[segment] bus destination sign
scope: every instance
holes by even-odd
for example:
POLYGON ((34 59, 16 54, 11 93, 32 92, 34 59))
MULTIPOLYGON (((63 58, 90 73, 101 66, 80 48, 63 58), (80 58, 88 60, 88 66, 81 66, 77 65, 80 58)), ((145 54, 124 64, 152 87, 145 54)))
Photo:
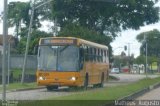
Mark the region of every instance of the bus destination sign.
POLYGON ((41 42, 41 44, 45 44, 58 45, 67 45, 65 44, 71 45, 77 43, 75 41, 77 40, 71 39, 42 39, 41 42))

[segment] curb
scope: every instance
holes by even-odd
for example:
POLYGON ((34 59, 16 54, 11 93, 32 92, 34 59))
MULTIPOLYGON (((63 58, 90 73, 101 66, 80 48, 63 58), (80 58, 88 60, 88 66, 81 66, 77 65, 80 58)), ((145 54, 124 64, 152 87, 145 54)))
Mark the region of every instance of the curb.
POLYGON ((43 89, 47 87, 43 86, 41 87, 31 88, 27 88, 17 89, 9 90, 6 92, 11 92, 24 91, 30 90, 43 89))
POLYGON ((42 86, 42 87, 30 88, 26 88, 22 89, 24 88, 20 89, 17 89, 11 90, 12 92, 17 91, 23 91, 30 90, 43 89, 47 87, 42 86))
POLYGON ((118 101, 125 100, 135 100, 136 98, 141 96, 142 95, 143 95, 148 92, 159 87, 160 87, 160 83, 155 83, 157 84, 151 85, 150 86, 136 92, 127 96, 123 97, 117 100, 120 100, 118 101))

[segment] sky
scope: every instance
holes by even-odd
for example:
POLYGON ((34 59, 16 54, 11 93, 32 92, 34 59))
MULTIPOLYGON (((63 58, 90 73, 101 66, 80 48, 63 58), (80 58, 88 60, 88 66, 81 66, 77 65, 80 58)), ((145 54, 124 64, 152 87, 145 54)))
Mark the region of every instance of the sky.
MULTIPOLYGON (((120 36, 116 37, 116 38, 111 44, 113 50, 113 54, 116 55, 120 55, 122 51, 124 51, 124 46, 130 47, 130 54, 134 54, 135 57, 137 57, 140 53, 139 49, 141 44, 136 40, 136 36, 142 32, 149 31, 155 29, 156 29, 160 30, 160 22, 153 24, 151 24, 146 26, 140 27, 140 29, 139 30, 135 30, 129 29, 121 32, 120 36)), ((8 2, 17 1, 21 1, 25 2, 30 0, 8 0, 8 2)), ((13 34, 14 32, 14 28, 10 29, 12 28, 9 28, 9 34, 13 34)), ((0 34, 2 34, 3 28, 2 23, 0 23, 0 34)), ((3 10, 3 3, 0 3, 0 14, 3 10)), ((41 29, 45 28, 44 27, 44 26, 48 26, 48 23, 43 23, 43 25, 41 29)), ((156 6, 160 6, 160 2, 159 1, 156 5, 156 6)), ((128 56, 128 48, 126 52, 125 50, 125 52, 128 56)), ((47 30, 49 29, 44 29, 47 30)))
MULTIPOLYGON (((140 52, 140 50, 139 52, 141 44, 136 40, 136 36, 141 33, 144 32, 149 31, 154 29, 158 29, 160 32, 160 22, 154 24, 152 24, 142 27, 141 26, 139 30, 134 30, 130 29, 122 32, 120 36, 116 37, 116 38, 111 44, 113 51, 114 55, 120 55, 123 50, 124 52, 124 46, 127 46, 127 48, 130 47, 130 54, 134 54, 135 57, 139 56, 140 52)), ((128 48, 126 52, 125 50, 126 55, 128 55, 128 48)))

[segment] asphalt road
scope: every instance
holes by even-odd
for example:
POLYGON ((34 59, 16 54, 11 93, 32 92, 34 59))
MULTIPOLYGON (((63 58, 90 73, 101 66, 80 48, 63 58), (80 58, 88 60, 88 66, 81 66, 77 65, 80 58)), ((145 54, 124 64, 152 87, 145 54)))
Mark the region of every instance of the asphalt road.
MULTIPOLYGON (((8 95, 6 96, 7 100, 43 100, 48 98, 52 96, 52 97, 56 97, 61 96, 70 95, 74 93, 81 92, 83 91, 76 91, 72 90, 74 91, 67 89, 69 88, 60 88, 59 90, 55 91, 50 91, 50 92, 45 89, 39 89, 31 90, 23 91, 9 92, 5 95, 8 95)), ((111 75, 116 77, 120 79, 117 81, 110 81, 106 83, 105 82, 105 87, 111 86, 115 86, 125 84, 132 83, 137 81, 146 77, 145 75, 128 74, 127 74, 111 74, 111 75)), ((157 75, 150 75, 149 77, 153 78, 157 77, 157 75)), ((2 98, 2 94, 0 92, 0 99, 2 98)), ((95 88, 94 89, 90 89, 90 90, 94 90, 95 88)))
MULTIPOLYGON (((72 92, 68 92, 64 90, 52 91, 48 91, 45 89, 36 89, 34 90, 20 91, 13 92, 9 92, 6 94, 7 100, 43 100, 48 98, 52 96, 56 96, 55 97, 68 95, 74 93, 72 92)), ((2 96, 2 94, 0 94, 0 99, 2 96)))
MULTIPOLYGON (((108 86, 115 86, 124 84, 133 83, 137 81, 146 77, 146 75, 134 74, 111 74, 109 75, 114 76, 118 78, 120 80, 116 81, 110 81, 104 85, 108 86)), ((148 75, 149 78, 153 78, 158 77, 158 75, 148 75)))

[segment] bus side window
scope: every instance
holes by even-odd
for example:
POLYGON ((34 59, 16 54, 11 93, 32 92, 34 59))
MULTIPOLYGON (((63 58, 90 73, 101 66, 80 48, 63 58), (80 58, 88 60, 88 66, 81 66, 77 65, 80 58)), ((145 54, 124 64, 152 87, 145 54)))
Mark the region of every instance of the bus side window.
POLYGON ((90 60, 92 62, 94 62, 94 60, 93 57, 94 59, 93 53, 94 53, 93 49, 95 48, 91 47, 90 60))
POLYGON ((104 50, 104 63, 106 63, 106 56, 107 58, 106 54, 106 50, 104 50))
POLYGON ((97 62, 99 62, 99 49, 97 47, 97 62))
POLYGON ((89 61, 89 55, 88 57, 89 52, 89 48, 90 47, 86 46, 85 59, 85 61, 89 61))
POLYGON ((103 49, 103 61, 102 59, 103 63, 105 63, 105 54, 103 49))
POLYGON ((101 48, 101 56, 100 59, 101 57, 101 62, 103 62, 103 50, 101 48))
POLYGON ((95 62, 95 54, 94 56, 95 52, 94 54, 94 48, 92 48, 92 62, 95 62))
POLYGON ((94 62, 96 62, 96 48, 94 48, 94 62))
POLYGON ((96 62, 98 62, 98 49, 96 47, 96 62))
POLYGON ((107 49, 106 51, 106 60, 107 64, 109 61, 108 54, 109 54, 107 49))
POLYGON ((80 48, 80 61, 79 59, 80 63, 80 69, 83 69, 84 59, 84 50, 82 46, 80 48))

